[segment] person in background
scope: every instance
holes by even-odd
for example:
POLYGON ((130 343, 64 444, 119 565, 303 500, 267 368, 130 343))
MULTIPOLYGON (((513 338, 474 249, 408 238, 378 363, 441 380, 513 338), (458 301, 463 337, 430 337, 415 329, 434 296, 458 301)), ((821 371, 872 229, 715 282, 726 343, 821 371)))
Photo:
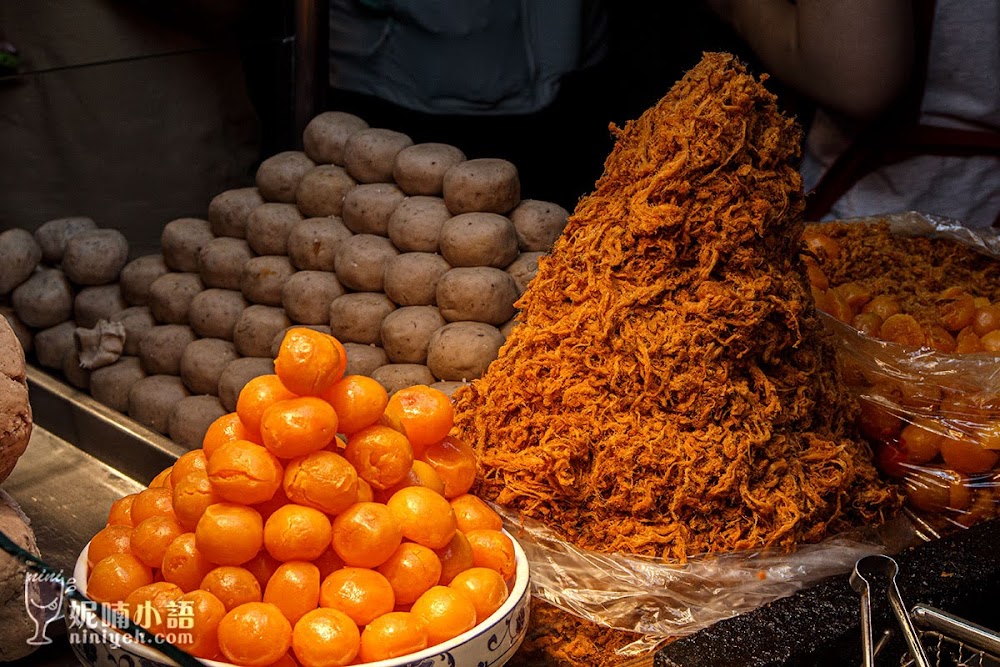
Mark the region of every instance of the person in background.
POLYGON ((1000 220, 1000 2, 988 0, 706 0, 713 10, 745 38, 769 72, 818 103, 807 138, 801 171, 809 196, 806 219, 836 219, 912 210, 949 217, 971 227, 987 227, 1000 220))
POLYGON ((417 0, 330 0, 330 108, 359 114, 370 124, 407 133, 416 141, 451 142, 471 157, 500 157, 510 160, 519 168, 524 197, 553 198, 569 209, 599 175, 606 143, 580 141, 581 136, 607 135, 607 97, 602 91, 608 73, 603 65, 607 51, 605 7, 597 0, 451 0, 431 3, 417 0))

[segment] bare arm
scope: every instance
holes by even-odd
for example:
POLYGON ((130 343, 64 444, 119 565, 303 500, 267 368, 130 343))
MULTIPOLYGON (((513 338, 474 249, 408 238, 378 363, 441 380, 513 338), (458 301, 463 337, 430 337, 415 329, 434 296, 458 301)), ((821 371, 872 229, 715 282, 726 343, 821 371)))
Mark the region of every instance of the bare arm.
POLYGON ((773 74, 823 106, 859 118, 871 117, 886 108, 903 90, 911 73, 914 49, 912 0, 777 0, 707 0, 713 9, 739 33, 773 74))

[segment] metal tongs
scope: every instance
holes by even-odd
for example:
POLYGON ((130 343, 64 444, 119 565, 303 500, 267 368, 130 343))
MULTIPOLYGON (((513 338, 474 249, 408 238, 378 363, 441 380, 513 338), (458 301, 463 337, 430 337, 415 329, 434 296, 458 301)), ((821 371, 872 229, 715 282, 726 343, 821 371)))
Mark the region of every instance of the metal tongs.
POLYGON ((920 641, 910 616, 900 594, 896 580, 899 568, 895 560, 885 555, 874 555, 864 557, 858 560, 850 577, 850 583, 853 589, 861 594, 861 611, 863 667, 875 667, 875 648, 873 640, 871 601, 872 596, 871 591, 873 584, 882 586, 886 589, 888 601, 901 629, 909 654, 917 667, 930 667, 927 655, 920 641))

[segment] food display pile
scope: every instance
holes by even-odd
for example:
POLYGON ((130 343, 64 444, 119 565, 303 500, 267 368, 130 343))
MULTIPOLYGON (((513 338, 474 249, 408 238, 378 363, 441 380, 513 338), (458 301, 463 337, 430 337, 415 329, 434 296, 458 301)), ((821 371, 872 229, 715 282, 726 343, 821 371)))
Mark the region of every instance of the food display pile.
POLYGON ((812 289, 819 308, 868 337, 891 344, 884 349, 868 350, 863 357, 845 337, 845 377, 852 390, 861 397, 860 430, 876 448, 878 462, 884 473, 902 481, 909 505, 937 530, 971 525, 1000 513, 1000 400, 996 389, 995 367, 1000 348, 1000 266, 995 258, 952 239, 894 234, 885 222, 811 224, 805 236, 812 289))
POLYGON ((476 476, 476 456, 469 446, 451 435, 453 408, 446 394, 425 386, 403 388, 390 398, 379 382, 365 376, 343 376, 349 355, 334 337, 308 329, 292 328, 283 338, 275 363, 276 373, 254 377, 240 393, 235 411, 218 418, 207 431, 202 447, 182 456, 139 493, 123 497, 111 507, 106 526, 89 542, 86 593, 199 658, 217 658, 239 665, 297 664, 306 667, 359 664, 411 654, 471 630, 504 604, 515 576, 515 551, 498 515, 469 491, 476 476), (171 609, 189 607, 192 620, 185 634, 170 628, 171 609))
POLYGON ((568 212, 553 203, 521 199, 517 168, 503 159, 471 159, 452 146, 430 143, 415 145, 405 134, 369 126, 351 114, 328 111, 311 120, 304 133, 304 150, 276 154, 259 165, 255 186, 222 192, 210 202, 205 218, 183 218, 167 222, 161 236, 162 253, 130 259, 128 243, 119 230, 101 229, 88 217, 52 219, 32 233, 17 228, 0 234, 0 256, 16 258, 0 270, 0 297, 4 313, 40 366, 61 371, 70 383, 91 393, 97 400, 190 448, 197 447, 209 423, 233 408, 240 390, 250 378, 269 373, 280 337, 292 325, 306 325, 337 336, 349 351, 350 373, 375 377, 389 392, 417 384, 433 385, 447 392, 480 376, 496 355, 515 320, 514 303, 537 270, 537 260, 561 232, 568 212))
POLYGON ((897 508, 898 494, 878 476, 868 448, 851 430, 855 404, 835 373, 832 347, 825 341, 798 257, 801 232, 801 182, 791 163, 799 147, 799 130, 776 110, 774 97, 730 58, 712 55, 690 72, 664 99, 622 130, 594 192, 580 201, 565 230, 521 300, 521 322, 483 378, 456 393, 457 429, 478 449, 485 472, 480 490, 487 497, 552 526, 582 548, 684 559, 701 554, 767 547, 791 548, 848 528, 879 520, 897 508))
MULTIPOLYGON (((788 560, 790 552, 898 517, 905 503, 926 525, 968 525, 997 515, 1000 504, 1000 397, 992 375, 1000 348, 1000 262, 948 240, 893 235, 886 224, 805 223, 798 161, 802 133, 760 81, 730 54, 709 53, 652 108, 620 129, 601 178, 570 214, 552 203, 522 199, 516 166, 501 159, 469 159, 455 146, 424 143, 341 112, 320 113, 304 130, 304 150, 279 153, 260 164, 255 186, 219 193, 201 218, 174 219, 162 229, 162 254, 131 258, 125 236, 81 217, 48 221, 32 233, 18 229, 0 233, 0 307, 25 351, 97 400, 190 449, 140 492, 117 500, 88 548, 86 593, 162 637, 169 628, 139 613, 152 607, 164 619, 181 603, 194 611, 194 632, 174 643, 195 656, 249 666, 328 667, 406 656, 479 628, 510 599, 521 549, 511 538, 519 517, 525 552, 535 521, 576 552, 680 569, 742 557, 788 560)), ((536 604, 522 655, 531 664, 613 664, 637 625, 600 625, 555 605, 536 604)), ((26 397, 0 436, 0 482, 23 450, 26 397)), ((0 365, 0 400, 19 401, 26 388, 21 374, 0 365)), ((615 600, 615 580, 600 571, 585 592, 615 600)), ((728 580, 711 582, 729 616, 728 580)), ((691 582, 656 574, 647 580, 682 588, 691 582)), ((753 559, 750 580, 767 577, 753 559)))

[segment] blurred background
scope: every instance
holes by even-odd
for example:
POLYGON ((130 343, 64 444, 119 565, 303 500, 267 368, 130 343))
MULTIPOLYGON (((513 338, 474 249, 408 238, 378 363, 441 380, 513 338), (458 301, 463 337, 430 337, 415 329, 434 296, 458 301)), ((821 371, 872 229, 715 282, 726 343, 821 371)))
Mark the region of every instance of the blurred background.
MULTIPOLYGON (((520 171, 523 197, 555 201, 571 211, 577 199, 591 190, 612 143, 608 123, 622 124, 653 104, 707 49, 735 52, 756 69, 752 53, 703 3, 579 2, 591 34, 580 40, 592 53, 580 55, 581 66, 562 77, 554 97, 539 109, 521 113, 440 114, 413 111, 370 96, 325 85, 338 71, 329 62, 330 13, 326 2, 216 0, 161 3, 144 0, 37 0, 0 4, 0 42, 5 42, 0 91, 0 141, 5 159, 0 174, 0 228, 33 228, 52 218, 74 215, 90 216, 101 226, 120 228, 129 238, 134 256, 156 250, 162 225, 179 216, 205 217, 209 199, 226 189, 252 185, 257 164, 269 155, 301 147, 301 129, 311 116, 324 109, 347 110, 363 116, 371 125, 407 132, 416 141, 454 143, 471 157, 498 157, 512 160, 520 171)), ((350 0, 376 19, 382 8, 377 0, 350 0)), ((778 90, 788 110, 807 118, 796 98, 778 90)), ((438 67, 432 57, 419 66, 438 67)), ((351 28, 334 23, 332 33, 351 28)))

